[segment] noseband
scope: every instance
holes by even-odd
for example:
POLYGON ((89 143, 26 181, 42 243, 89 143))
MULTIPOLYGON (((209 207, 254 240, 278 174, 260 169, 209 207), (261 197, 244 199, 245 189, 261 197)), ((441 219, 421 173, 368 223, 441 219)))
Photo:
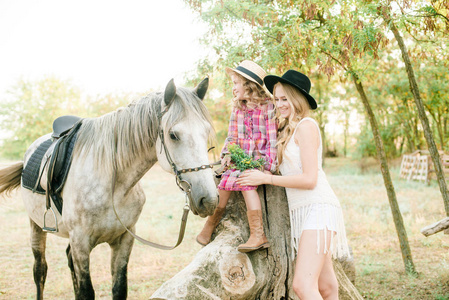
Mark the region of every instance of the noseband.
MULTIPOLYGON (((177 247, 182 242, 184 235, 189 211, 190 211, 189 201, 193 201, 191 194, 191 185, 187 180, 182 179, 181 175, 190 172, 194 172, 210 168, 212 169, 215 164, 219 164, 220 162, 204 165, 197 167, 178 170, 174 162, 171 157, 165 142, 164 132, 161 126, 162 116, 168 111, 169 106, 168 106, 158 114, 158 133, 161 143, 161 153, 163 147, 166 158, 172 169, 176 177, 176 183, 180 190, 186 195, 186 199, 183 211, 178 239, 174 246, 166 246, 143 239, 128 229, 126 225, 123 224, 116 211, 114 203, 114 194, 116 178, 116 167, 114 167, 114 171, 112 183, 112 204, 113 210, 118 220, 121 224, 132 236, 143 244, 164 250, 171 250, 177 247)), ((213 147, 208 150, 209 152, 213 147)))

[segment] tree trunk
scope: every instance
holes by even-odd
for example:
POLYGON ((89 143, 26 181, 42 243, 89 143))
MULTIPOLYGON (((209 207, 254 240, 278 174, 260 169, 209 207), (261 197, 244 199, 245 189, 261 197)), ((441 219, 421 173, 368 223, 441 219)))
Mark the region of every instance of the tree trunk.
POLYGON ((436 131, 438 135, 438 139, 440 140, 440 149, 443 150, 444 148, 444 138, 442 126, 441 115, 439 111, 436 112, 436 113, 429 109, 428 105, 427 108, 427 110, 434 121, 435 123, 436 131))
MULTIPOLYGON (((245 203, 241 193, 237 192, 233 193, 228 203, 225 215, 216 229, 212 242, 199 251, 192 262, 184 269, 162 285, 149 299, 261 299, 298 299, 294 294, 292 287, 294 264, 294 257, 291 246, 289 212, 284 188, 272 186, 260 186, 258 190, 264 216, 264 229, 270 243, 270 248, 247 253, 241 253, 237 251, 237 246, 247 240, 249 236, 249 231, 245 203)), ((341 294, 339 299, 363 299, 343 271, 339 262, 335 262, 334 266, 339 281, 341 294)), ((354 276, 354 267, 351 257, 342 263, 347 264, 348 273, 354 276)))
POLYGON ((324 167, 325 165, 325 163, 328 152, 328 147, 326 137, 325 127, 320 125, 320 131, 322 139, 323 150, 322 155, 322 163, 324 167))
MULTIPOLYGON (((449 136, 447 133, 448 133, 448 122, 447 118, 443 118, 443 135, 446 139, 446 136, 449 136)), ((444 148, 441 150, 445 150, 444 148)))
POLYGON ((425 137, 434 166, 439 186, 443 199, 446 215, 449 216, 449 193, 445 178, 441 164, 440 158, 426 114, 414 73, 403 39, 394 23, 388 14, 384 14, 384 18, 388 25, 389 24, 401 51, 410 84, 410 88, 412 92, 424 132, 425 137))
POLYGON ((352 72, 353 80, 360 95, 371 126, 377 150, 377 154, 381 164, 381 171, 386 189, 394 222, 398 236, 404 264, 406 272, 412 274, 416 273, 415 267, 413 263, 412 257, 407 235, 397 200, 394 187, 391 178, 382 140, 379 131, 376 119, 370 105, 362 84, 358 78, 357 74, 353 73, 352 72))
POLYGON ((347 145, 349 133, 349 125, 350 113, 349 111, 345 109, 344 114, 345 114, 344 125, 344 148, 343 152, 345 159, 347 156, 347 145))

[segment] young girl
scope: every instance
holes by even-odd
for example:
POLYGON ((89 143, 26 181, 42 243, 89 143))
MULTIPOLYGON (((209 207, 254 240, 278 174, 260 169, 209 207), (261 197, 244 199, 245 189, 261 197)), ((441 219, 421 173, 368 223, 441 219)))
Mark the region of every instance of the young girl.
MULTIPOLYGON (((232 166, 228 146, 231 142, 239 145, 244 151, 255 159, 264 158, 266 162, 265 169, 270 175, 276 168, 275 162, 276 152, 276 136, 275 109, 270 97, 264 88, 263 79, 266 73, 260 66, 253 62, 246 60, 234 69, 225 68, 233 83, 233 108, 230 119, 228 135, 221 153, 221 166, 232 166)), ((264 232, 260 199, 256 190, 258 186, 241 186, 235 181, 242 172, 229 168, 222 174, 222 178, 218 186, 219 198, 219 203, 214 215, 209 217, 201 233, 197 237, 197 241, 204 246, 209 243, 214 230, 221 219, 232 191, 241 191, 245 200, 250 231, 250 237, 246 243, 237 247, 240 252, 248 252, 263 248, 268 248, 269 244, 264 232)))
POLYGON ((265 77, 264 81, 269 91, 273 93, 281 122, 279 126, 277 149, 279 166, 282 176, 274 176, 251 170, 246 172, 239 177, 238 183, 244 186, 248 185, 271 184, 286 187, 287 196, 290 213, 292 244, 297 251, 296 265, 293 282, 293 289, 301 300, 314 299, 338 299, 338 283, 333 269, 331 256, 338 257, 349 255, 342 212, 339 202, 328 182, 322 168, 322 143, 318 125, 315 120, 309 117, 309 110, 318 108, 315 100, 309 93, 311 85, 308 77, 300 72, 289 70, 281 77, 270 75, 265 77))

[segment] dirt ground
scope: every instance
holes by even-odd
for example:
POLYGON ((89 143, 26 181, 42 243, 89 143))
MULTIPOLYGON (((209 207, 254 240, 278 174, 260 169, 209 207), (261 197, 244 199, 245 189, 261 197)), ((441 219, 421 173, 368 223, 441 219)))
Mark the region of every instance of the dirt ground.
MULTIPOLYGON (((449 299, 449 236, 439 233, 426 238, 420 232, 421 228, 445 217, 441 195, 435 180, 430 186, 417 182, 408 182, 398 178, 398 169, 392 168, 391 172, 408 236, 413 259, 418 274, 412 275, 406 274, 392 217, 381 175, 375 166, 365 169, 362 174, 357 163, 348 159, 327 159, 325 169, 329 180, 342 204, 348 237, 353 250, 356 267, 356 286, 365 299, 449 299)), ((35 288, 32 275, 33 258, 29 243, 29 226, 26 211, 17 192, 12 197, 0 198, 0 299, 35 299, 35 288)), ((161 284, 173 276, 189 263, 201 247, 194 241, 205 220, 190 214, 184 242, 172 252, 154 249, 136 242, 130 259, 128 276, 129 299, 148 299, 161 284)), ((148 199, 137 225, 138 234, 153 241, 171 245, 176 241, 184 199, 175 184, 173 176, 164 172, 157 166, 144 177, 142 182, 148 199)), ((50 235, 47 239, 47 249, 48 273, 45 291, 45 299, 73 299, 73 288, 65 254, 67 240, 50 235)), ((110 249, 105 243, 95 248, 91 255, 91 274, 97 299, 111 299, 111 278, 109 264, 110 249)))

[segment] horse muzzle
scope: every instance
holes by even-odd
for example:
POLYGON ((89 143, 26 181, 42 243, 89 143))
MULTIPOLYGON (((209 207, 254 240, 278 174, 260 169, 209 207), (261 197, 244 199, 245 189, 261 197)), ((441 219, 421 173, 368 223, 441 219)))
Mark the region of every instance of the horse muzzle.
MULTIPOLYGON (((199 173, 192 174, 190 169, 185 169, 183 177, 177 176, 177 185, 186 195, 188 199, 190 208, 194 215, 198 215, 204 218, 205 217, 213 214, 218 203, 218 196, 216 186, 214 182, 210 165, 206 167, 200 167, 201 172, 199 173)), ((198 171, 196 167, 193 171, 198 171)))
POLYGON ((205 196, 198 198, 194 200, 192 199, 190 204, 191 210, 193 214, 198 215, 203 218, 212 215, 215 210, 217 205, 218 205, 218 198, 215 194, 215 196, 205 196))

